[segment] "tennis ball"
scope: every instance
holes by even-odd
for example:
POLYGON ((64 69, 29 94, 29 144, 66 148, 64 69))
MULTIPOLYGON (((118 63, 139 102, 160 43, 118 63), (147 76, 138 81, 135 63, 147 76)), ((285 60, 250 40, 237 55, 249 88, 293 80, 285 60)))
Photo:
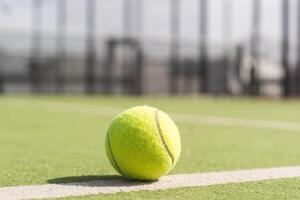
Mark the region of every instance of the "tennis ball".
POLYGON ((124 111, 113 120, 106 135, 106 153, 112 165, 120 174, 129 179, 140 180, 156 180, 170 171, 176 163, 179 157, 181 149, 180 135, 177 127, 170 117, 165 113, 155 108, 147 106, 137 106, 124 111))

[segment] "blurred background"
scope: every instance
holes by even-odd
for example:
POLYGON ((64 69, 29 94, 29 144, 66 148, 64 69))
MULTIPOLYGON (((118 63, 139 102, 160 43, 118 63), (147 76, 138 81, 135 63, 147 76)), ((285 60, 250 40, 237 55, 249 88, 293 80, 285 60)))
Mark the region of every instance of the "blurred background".
POLYGON ((100 94, 149 95, 194 95, 201 94, 224 95, 246 95, 276 97, 287 97, 300 96, 300 25, 300 0, 150 0, 0 0, 0 93, 29 93, 100 94))

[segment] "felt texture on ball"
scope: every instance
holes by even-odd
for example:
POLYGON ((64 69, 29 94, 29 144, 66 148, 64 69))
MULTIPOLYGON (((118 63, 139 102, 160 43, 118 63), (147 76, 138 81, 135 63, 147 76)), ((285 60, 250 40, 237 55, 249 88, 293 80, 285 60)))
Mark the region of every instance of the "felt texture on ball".
POLYGON ((170 171, 176 163, 179 157, 181 149, 181 144, 179 132, 177 127, 171 118, 165 113, 155 108, 148 106, 137 106, 124 111, 115 118, 112 122, 107 133, 105 143, 107 155, 113 167, 123 176, 129 179, 140 180, 156 180, 170 171))

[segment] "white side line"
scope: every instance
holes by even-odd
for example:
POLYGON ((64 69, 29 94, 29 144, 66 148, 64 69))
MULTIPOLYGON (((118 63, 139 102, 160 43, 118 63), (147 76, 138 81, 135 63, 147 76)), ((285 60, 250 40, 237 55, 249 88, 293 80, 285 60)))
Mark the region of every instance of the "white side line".
POLYGON ((257 169, 222 172, 199 173, 191 174, 182 174, 165 176, 158 181, 153 183, 127 181, 120 178, 99 180, 97 181, 57 184, 51 184, 31 186, 21 186, 0 188, 0 199, 3 200, 36 199, 45 198, 53 198, 73 196, 78 196, 102 194, 109 194, 114 193, 147 190, 163 190, 175 188, 208 186, 211 185, 257 181, 276 179, 300 177, 300 166, 296 166, 292 167, 273 168, 263 169, 257 169))
POLYGON ((281 121, 259 120, 252 119, 232 118, 227 117, 205 116, 198 115, 194 114, 182 114, 173 113, 169 114, 174 118, 175 121, 188 124, 204 124, 215 125, 233 127, 238 127, 259 128, 266 129, 283 130, 296 131, 300 131, 300 123, 287 122, 281 121))
MULTIPOLYGON (((207 116, 194 114, 174 113, 170 113, 171 116, 176 122, 188 124, 203 124, 223 126, 234 127, 240 127, 257 128, 268 129, 279 130, 300 131, 300 123, 294 122, 277 121, 265 120, 249 119, 235 118, 225 117, 211 116, 207 116)), ((87 105, 76 103, 67 103, 52 101, 34 101, 34 103, 31 101, 11 100, 9 103, 12 105, 21 105, 31 106, 31 108, 39 109, 44 110, 56 112, 60 112, 77 113, 93 115, 99 115, 108 117, 112 117, 125 109, 109 106, 87 105)))

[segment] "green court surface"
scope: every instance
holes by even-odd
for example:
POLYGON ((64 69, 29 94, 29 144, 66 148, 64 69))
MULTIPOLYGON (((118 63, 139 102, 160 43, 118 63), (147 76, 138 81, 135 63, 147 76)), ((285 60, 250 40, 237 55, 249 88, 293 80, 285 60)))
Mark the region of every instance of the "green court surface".
MULTIPOLYGON (((185 114, 220 117, 226 118, 280 122, 286 122, 294 124, 300 124, 300 103, 295 100, 284 101, 264 99, 242 99, 201 97, 177 97, 173 98, 159 97, 145 97, 141 98, 127 97, 112 97, 40 96, 33 97, 17 96, 2 96, 0 101, 0 186, 32 185, 59 182, 96 180, 108 176, 117 175, 106 157, 104 144, 105 134, 110 122, 119 111, 137 105, 150 105, 158 108, 168 113, 185 114)), ((241 127, 219 124, 191 123, 177 122, 181 134, 182 142, 181 158, 170 174, 218 171, 289 166, 300 165, 300 130, 287 130, 269 127, 270 128, 239 126, 241 127)), ((148 192, 145 191, 104 195, 103 198, 114 199, 129 199, 133 198, 148 199, 179 199, 183 198, 192 199, 272 199, 300 199, 300 179, 295 178, 251 183, 232 184, 148 192)), ((99 195, 88 197, 78 197, 73 199, 98 199, 99 195)))

